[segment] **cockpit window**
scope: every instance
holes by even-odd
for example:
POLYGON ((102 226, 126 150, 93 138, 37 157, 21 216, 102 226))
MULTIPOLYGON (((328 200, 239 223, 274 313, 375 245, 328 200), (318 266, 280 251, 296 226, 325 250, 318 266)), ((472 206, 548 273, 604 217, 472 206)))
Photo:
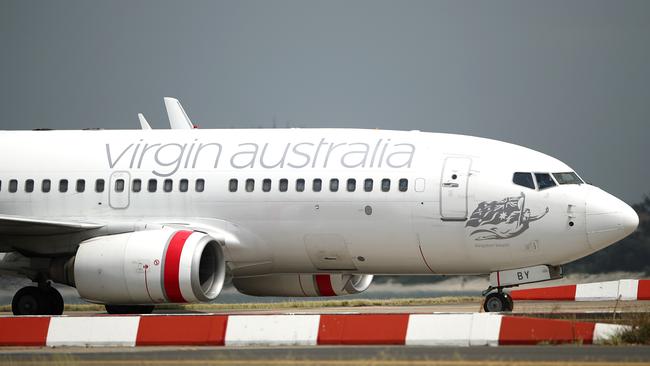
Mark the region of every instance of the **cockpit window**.
POLYGON ((536 180, 539 190, 541 190, 552 187, 556 185, 552 178, 551 178, 550 174, 546 173, 535 173, 535 176, 536 180))
POLYGON ((535 189, 533 178, 531 173, 517 172, 513 174, 513 183, 518 185, 532 189, 535 189))
POLYGON ((553 173, 553 175, 555 179, 560 185, 569 184, 583 184, 584 182, 579 178, 575 172, 565 172, 561 173, 553 173))

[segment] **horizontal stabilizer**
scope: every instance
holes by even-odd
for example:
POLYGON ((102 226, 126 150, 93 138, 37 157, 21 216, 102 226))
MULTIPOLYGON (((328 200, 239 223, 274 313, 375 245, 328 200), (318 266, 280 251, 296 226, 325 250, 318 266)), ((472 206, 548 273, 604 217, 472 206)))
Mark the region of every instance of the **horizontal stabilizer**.
POLYGON ((194 125, 189 118, 178 100, 174 98, 169 97, 165 97, 164 101, 168 116, 170 124, 171 129, 193 129, 194 125))
POLYGON ((142 113, 138 113, 138 117, 142 130, 150 130, 152 129, 148 122, 142 113))

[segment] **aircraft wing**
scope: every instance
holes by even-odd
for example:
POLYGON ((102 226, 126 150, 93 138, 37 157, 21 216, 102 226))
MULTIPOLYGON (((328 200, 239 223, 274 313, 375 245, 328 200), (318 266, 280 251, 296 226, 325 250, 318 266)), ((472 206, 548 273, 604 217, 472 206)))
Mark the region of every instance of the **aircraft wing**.
POLYGON ((71 233, 100 228, 104 226, 103 224, 92 223, 79 221, 63 221, 17 216, 0 215, 0 235, 33 236, 62 234, 71 233))

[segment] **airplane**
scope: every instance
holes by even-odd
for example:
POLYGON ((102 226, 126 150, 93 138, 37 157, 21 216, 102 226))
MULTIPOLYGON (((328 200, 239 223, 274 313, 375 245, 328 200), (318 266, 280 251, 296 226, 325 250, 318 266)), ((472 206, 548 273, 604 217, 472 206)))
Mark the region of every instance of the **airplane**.
POLYGON ((0 273, 28 278, 36 284, 19 289, 12 300, 14 315, 62 315, 63 299, 52 283, 73 286, 87 302, 102 304, 110 314, 149 314, 157 304, 217 301, 227 277, 240 293, 258 296, 338 296, 365 292, 377 275, 489 275, 490 285, 483 294, 485 312, 512 311, 513 301, 504 288, 561 278, 563 265, 607 247, 635 231, 639 218, 629 205, 584 180, 563 161, 521 146, 480 137, 415 131, 328 128, 298 129, 196 129, 176 99, 165 100, 172 129, 152 129, 142 114, 139 130, 0 131, 0 273))

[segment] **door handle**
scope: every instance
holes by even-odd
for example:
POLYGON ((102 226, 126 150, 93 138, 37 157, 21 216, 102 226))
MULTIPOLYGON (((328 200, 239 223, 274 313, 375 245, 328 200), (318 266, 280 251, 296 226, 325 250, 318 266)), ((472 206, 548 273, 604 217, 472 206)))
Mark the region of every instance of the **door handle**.
POLYGON ((459 184, 457 183, 450 182, 446 182, 442 184, 443 187, 452 188, 458 188, 459 186, 459 184))

